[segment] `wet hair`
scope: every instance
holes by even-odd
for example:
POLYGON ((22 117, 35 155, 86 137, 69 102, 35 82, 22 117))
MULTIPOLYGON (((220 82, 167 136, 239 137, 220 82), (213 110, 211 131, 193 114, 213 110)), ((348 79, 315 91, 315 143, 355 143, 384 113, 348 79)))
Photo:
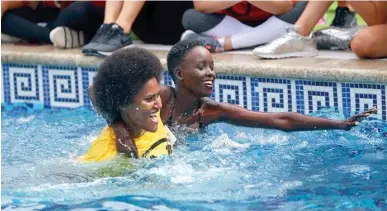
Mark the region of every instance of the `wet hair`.
POLYGON ((176 81, 175 70, 177 66, 179 66, 182 61, 189 52, 194 48, 198 46, 203 46, 203 42, 196 40, 184 40, 175 44, 168 53, 167 60, 168 71, 172 78, 175 83, 176 81))
POLYGON ((100 66, 94 80, 96 108, 106 120, 110 123, 117 118, 119 118, 118 112, 120 108, 130 105, 133 101, 136 95, 143 87, 145 83, 154 77, 159 81, 163 70, 159 59, 154 55, 145 49, 134 47, 121 49, 106 58, 100 66))

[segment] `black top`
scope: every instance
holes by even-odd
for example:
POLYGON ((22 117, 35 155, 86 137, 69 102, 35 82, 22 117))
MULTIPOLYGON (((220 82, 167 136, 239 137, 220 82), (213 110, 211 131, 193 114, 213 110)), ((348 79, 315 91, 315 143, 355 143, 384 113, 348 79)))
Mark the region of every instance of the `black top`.
MULTIPOLYGON (((172 120, 172 115, 175 108, 176 102, 176 94, 175 89, 171 87, 173 95, 173 105, 172 110, 168 119, 167 123, 168 125, 172 125, 173 121, 172 120)), ((199 111, 198 116, 199 129, 203 129, 204 128, 204 124, 202 122, 201 115, 201 111, 200 113, 199 111)), ((201 100, 198 100, 197 104, 197 108, 198 110, 200 109, 202 105, 201 100)))

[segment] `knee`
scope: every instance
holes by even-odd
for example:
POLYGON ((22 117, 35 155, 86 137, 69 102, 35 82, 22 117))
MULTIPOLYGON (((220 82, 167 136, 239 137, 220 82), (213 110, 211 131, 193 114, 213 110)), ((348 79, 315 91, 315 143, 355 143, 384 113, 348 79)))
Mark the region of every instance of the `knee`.
POLYGON ((68 7, 64 9, 63 9, 62 13, 70 15, 73 17, 87 16, 89 10, 93 5, 89 2, 79 1, 81 2, 75 2, 73 3, 68 7))
POLYGON ((202 13, 194 9, 189 9, 185 11, 182 17, 182 24, 185 30, 193 30, 197 28, 201 21, 200 16, 203 15, 202 13))
POLYGON ((206 14, 198 11, 194 9, 190 9, 184 12, 182 19, 182 24, 185 30, 191 30, 197 33, 201 33, 211 29, 217 25, 222 21, 225 16, 224 15, 214 14, 206 14))
POLYGON ((373 49, 377 40, 366 31, 368 30, 361 30, 352 40, 350 44, 352 50, 358 57, 363 58, 371 58, 373 57, 372 53, 372 49, 373 49))

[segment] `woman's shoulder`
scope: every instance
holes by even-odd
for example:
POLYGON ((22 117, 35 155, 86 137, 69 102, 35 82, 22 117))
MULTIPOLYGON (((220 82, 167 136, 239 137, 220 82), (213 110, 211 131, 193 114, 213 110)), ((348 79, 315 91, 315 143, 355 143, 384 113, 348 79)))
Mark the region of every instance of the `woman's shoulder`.
POLYGON ((162 102, 166 102, 168 103, 171 99, 175 90, 174 89, 173 87, 164 85, 160 85, 160 91, 159 93, 162 100, 162 102))
POLYGON ((214 100, 208 97, 205 97, 201 99, 202 108, 207 109, 212 109, 210 110, 216 109, 220 109, 221 107, 221 103, 217 102, 214 100))

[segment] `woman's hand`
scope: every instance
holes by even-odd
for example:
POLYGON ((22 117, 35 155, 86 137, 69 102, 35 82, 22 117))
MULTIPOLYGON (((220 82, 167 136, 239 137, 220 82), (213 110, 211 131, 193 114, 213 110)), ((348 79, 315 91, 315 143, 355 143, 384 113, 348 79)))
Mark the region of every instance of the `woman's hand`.
POLYGON ((353 127, 359 125, 362 120, 367 117, 377 112, 377 108, 375 105, 373 108, 365 112, 357 114, 351 117, 344 121, 343 122, 343 129, 345 130, 349 130, 353 127))
POLYGON ((111 127, 112 127, 115 133, 116 137, 116 143, 117 151, 121 153, 125 153, 127 155, 131 158, 138 158, 138 152, 135 144, 133 139, 130 138, 130 136, 129 132, 125 126, 125 122, 114 122, 111 127))

